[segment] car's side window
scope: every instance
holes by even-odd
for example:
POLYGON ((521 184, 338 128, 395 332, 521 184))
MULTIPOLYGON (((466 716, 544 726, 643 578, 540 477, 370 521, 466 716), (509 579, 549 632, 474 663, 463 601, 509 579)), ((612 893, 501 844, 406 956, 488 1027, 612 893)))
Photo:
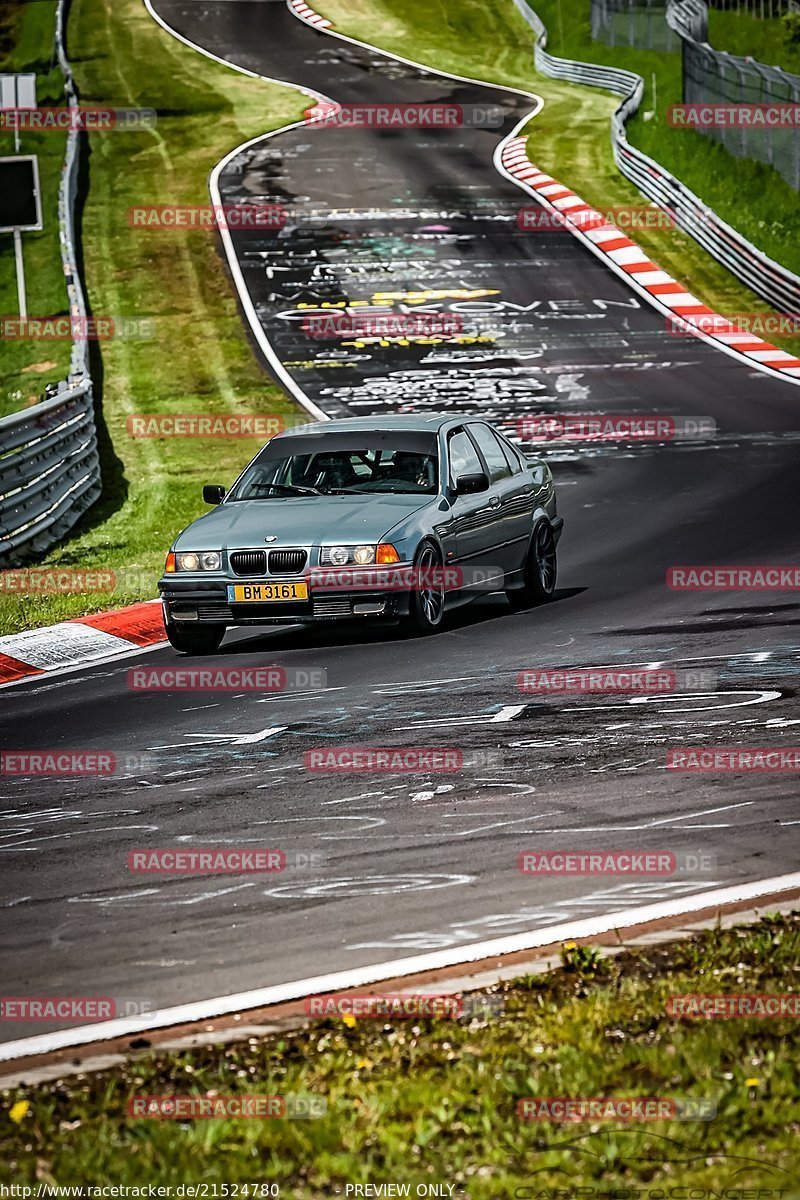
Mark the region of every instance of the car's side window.
POLYGON ((511 445, 495 433, 495 434, 513 474, 517 474, 523 470, 523 465, 511 445))
POLYGON ((449 475, 451 486, 454 487, 458 476, 464 474, 479 473, 483 471, 483 467, 473 444, 464 430, 459 430, 449 436, 448 443, 449 475))
POLYGON ((496 482, 511 475, 511 469, 499 441, 487 426, 481 424, 469 425, 470 432, 479 446, 488 466, 491 481, 496 482))

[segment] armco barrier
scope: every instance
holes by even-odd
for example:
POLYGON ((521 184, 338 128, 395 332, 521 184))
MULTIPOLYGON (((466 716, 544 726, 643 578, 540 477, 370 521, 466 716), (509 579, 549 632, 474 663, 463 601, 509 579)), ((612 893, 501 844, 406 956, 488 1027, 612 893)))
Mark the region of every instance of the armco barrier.
MULTIPOLYGON (((86 338, 78 336, 73 342, 69 381, 60 384, 57 395, 22 411, 0 419, 0 566, 8 566, 44 551, 61 538, 99 497, 101 488, 93 399, 86 338)), ((60 186, 58 212, 61 250, 71 317, 86 317, 85 299, 78 269, 74 222, 79 153, 79 132, 70 130, 60 186)), ((64 24, 67 0, 59 0, 56 16, 56 48, 65 83, 66 100, 71 108, 77 108, 77 96, 64 45, 64 24)))
MULTIPOLYGON (((624 98, 611 119, 612 149, 617 167, 643 193, 673 215, 676 224, 755 292, 781 312, 800 312, 800 278, 767 256, 723 220, 698 197, 657 162, 627 142, 625 123, 639 108, 644 94, 644 80, 637 74, 624 70, 555 57, 546 52, 547 33, 543 22, 525 0, 513 1, 535 33, 534 59, 537 70, 548 77, 605 89, 624 98)), ((670 0, 671 19, 678 25, 685 11, 684 20, 689 21, 692 10, 698 11, 694 0, 670 0)))

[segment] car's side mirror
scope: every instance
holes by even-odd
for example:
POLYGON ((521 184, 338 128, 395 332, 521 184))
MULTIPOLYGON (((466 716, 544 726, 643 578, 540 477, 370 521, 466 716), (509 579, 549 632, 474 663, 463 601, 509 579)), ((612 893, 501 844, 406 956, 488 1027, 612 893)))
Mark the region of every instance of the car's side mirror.
POLYGON ((204 502, 210 505, 216 505, 221 503, 225 497, 226 491, 225 487, 221 485, 203 485, 202 494, 204 502))
POLYGON ((465 495, 483 492, 489 489, 490 483, 488 476, 482 472, 475 472, 457 476, 455 490, 457 495, 465 495))

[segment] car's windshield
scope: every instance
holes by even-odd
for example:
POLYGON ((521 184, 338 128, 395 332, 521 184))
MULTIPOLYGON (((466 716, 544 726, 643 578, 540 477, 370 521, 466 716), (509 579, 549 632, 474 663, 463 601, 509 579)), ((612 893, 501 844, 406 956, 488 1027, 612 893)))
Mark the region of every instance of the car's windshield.
POLYGON ((438 458, 435 437, 428 435, 387 438, 383 435, 371 442, 370 435, 349 435, 334 434, 327 436, 295 437, 270 444, 249 466, 229 496, 230 501, 342 494, 381 493, 436 495, 438 488, 438 458))

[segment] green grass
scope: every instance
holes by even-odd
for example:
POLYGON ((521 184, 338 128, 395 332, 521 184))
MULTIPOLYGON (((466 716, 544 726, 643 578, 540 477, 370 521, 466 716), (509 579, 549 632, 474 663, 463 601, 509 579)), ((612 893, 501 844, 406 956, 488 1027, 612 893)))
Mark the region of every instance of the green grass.
POLYGON ((125 428, 128 415, 143 413, 251 413, 297 415, 297 406, 266 376, 249 342, 215 234, 194 231, 160 232, 130 228, 127 213, 133 204, 208 204, 208 173, 227 152, 253 136, 297 119, 308 103, 297 91, 248 78, 205 59, 170 36, 151 19, 140 0, 73 0, 69 31, 72 62, 84 103, 157 108, 159 115, 156 131, 91 133, 83 235, 88 294, 94 314, 152 319, 156 334, 155 341, 114 340, 100 343, 102 404, 103 496, 68 542, 48 554, 44 565, 115 572, 120 582, 114 592, 27 597, 0 595, 0 632, 9 632, 153 596, 167 548, 178 530, 206 509, 199 494, 203 482, 229 483, 262 443, 257 439, 132 439, 125 428))
MULTIPOLYGON (((66 135, 59 132, 21 132, 20 154, 38 154, 44 230, 22 234, 28 309, 30 316, 66 314, 67 298, 59 246, 57 210, 59 181, 66 147, 66 135)), ((53 57, 56 0, 40 0, 28 4, 0 3, 0 73, 36 72, 37 76, 37 99, 40 106, 60 106, 64 104, 63 79, 53 57)), ((0 417, 39 401, 46 383, 67 377, 71 347, 69 342, 24 340, 3 342, 0 357, 0 417)), ((0 234, 0 315, 19 316, 13 237, 9 234, 0 234)), ((0 157, 15 155, 14 132, 0 130, 0 157)))
MULTIPOLYGON (((538 92, 546 101, 545 108, 527 127, 531 160, 599 208, 621 205, 640 207, 648 201, 618 173, 611 154, 609 119, 619 101, 601 90, 561 84, 537 74, 531 63, 532 32, 509 0, 489 9, 481 0, 461 0, 456 7, 447 0, 319 0, 315 8, 334 21, 337 29, 432 66, 538 92)), ((734 159, 696 134, 670 129, 663 122, 636 120, 630 127, 633 141, 670 168, 762 248, 800 271, 797 195, 771 170, 734 159), (785 223, 766 219, 772 212, 786 212, 785 223), (703 175, 702 179, 689 179, 690 170, 703 175), (669 141, 670 158, 662 152, 669 141)), ((636 232, 636 240, 653 259, 717 311, 724 313, 769 313, 775 311, 678 229, 651 229, 636 232)), ((680 98, 679 56, 609 49, 589 39, 588 0, 548 0, 532 0, 548 28, 551 52, 638 69, 649 80, 653 70, 658 71, 659 112, 680 98)), ((800 336, 770 336, 770 340, 793 353, 800 353, 800 336)))
POLYGON ((693 939, 608 960, 565 949, 565 968, 550 975, 530 976, 495 989, 500 1015, 468 1020, 323 1021, 286 1034, 180 1052, 150 1052, 104 1073, 76 1076, 0 1094, 0 1178, 17 1183, 85 1184, 279 1183, 281 1196, 316 1200, 342 1193, 346 1184, 412 1184, 454 1184, 453 1196, 484 1200, 517 1195, 565 1199, 613 1194, 680 1195, 685 1186, 736 1198, 800 1195, 800 1098, 796 1019, 689 1020, 666 1016, 667 998, 676 993, 782 993, 799 988, 800 914, 767 918, 751 928, 709 931, 693 939), (325 1099, 328 1113, 316 1120, 207 1120, 178 1122, 127 1118, 129 1096, 208 1093, 303 1094, 325 1099), (519 1122, 516 1111, 519 1098, 670 1096, 715 1103, 715 1119, 651 1124, 519 1122))
POLYGON ((800 75, 800 42, 790 41, 786 27, 779 18, 761 20, 744 12, 740 13, 709 9, 709 43, 715 47, 740 56, 751 56, 762 63, 779 66, 785 71, 800 75))

